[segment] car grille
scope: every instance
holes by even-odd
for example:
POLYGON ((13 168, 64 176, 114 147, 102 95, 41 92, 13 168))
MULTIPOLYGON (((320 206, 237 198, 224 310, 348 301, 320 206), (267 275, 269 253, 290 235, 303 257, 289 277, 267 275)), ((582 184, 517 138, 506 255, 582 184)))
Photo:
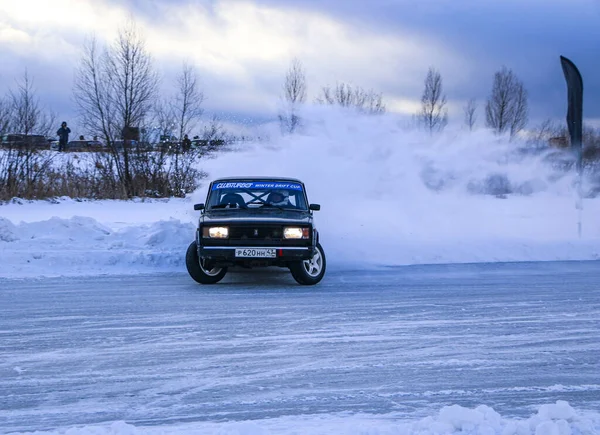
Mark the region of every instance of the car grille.
POLYGON ((238 225, 234 226, 230 226, 229 240, 235 241, 239 240, 242 241, 246 240, 247 241, 253 240, 254 241, 262 240, 267 241, 271 240, 274 241, 281 241, 283 237, 283 226, 279 225, 238 225))
POLYGON ((221 246, 225 245, 236 246, 310 246, 311 241, 306 239, 298 240, 293 240, 283 239, 283 231, 284 225, 278 224, 244 224, 234 225, 229 224, 229 238, 225 240, 215 239, 203 239, 203 245, 208 246, 221 246))

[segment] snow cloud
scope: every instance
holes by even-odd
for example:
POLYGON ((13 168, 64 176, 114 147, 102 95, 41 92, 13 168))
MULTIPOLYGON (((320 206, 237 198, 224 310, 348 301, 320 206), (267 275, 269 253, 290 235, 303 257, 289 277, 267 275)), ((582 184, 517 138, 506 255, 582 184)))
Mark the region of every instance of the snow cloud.
MULTIPOLYGON (((42 201, 25 202, 18 200, 0 206, 0 263, 4 265, 0 277, 113 273, 135 273, 160 270, 184 271, 184 253, 193 239, 199 213, 193 211, 193 203, 205 202, 208 180, 235 175, 279 176, 299 178, 306 183, 309 200, 323 205, 316 217, 321 238, 330 266, 378 267, 382 265, 543 260, 592 260, 600 258, 600 202, 598 197, 586 199, 582 216, 584 231, 581 240, 577 233, 578 212, 576 208, 572 172, 561 169, 559 157, 550 151, 524 152, 523 145, 484 131, 472 132, 448 129, 434 140, 426 133, 401 129, 392 115, 373 116, 359 115, 348 110, 317 106, 300 112, 304 124, 301 135, 273 136, 272 141, 260 141, 241 144, 236 152, 223 152, 213 159, 202 160, 199 167, 209 175, 201 187, 185 199, 146 201, 90 201, 60 200, 58 204, 42 201)), ((585 180, 586 192, 594 190, 593 180, 585 180)))

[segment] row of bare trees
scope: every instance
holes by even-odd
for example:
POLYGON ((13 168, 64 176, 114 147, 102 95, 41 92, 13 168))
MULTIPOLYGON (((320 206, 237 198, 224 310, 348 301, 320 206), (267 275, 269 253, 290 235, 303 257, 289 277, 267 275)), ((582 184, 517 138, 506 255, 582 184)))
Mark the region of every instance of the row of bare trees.
MULTIPOLYGON (((81 61, 75 75, 74 92, 80 118, 88 133, 101 138, 110 150, 110 155, 101 166, 112 169, 125 197, 140 196, 148 190, 148 179, 169 178, 170 182, 163 180, 159 183, 171 185, 171 194, 180 195, 195 187, 191 180, 201 175, 194 167, 198 159, 207 152, 206 148, 192 148, 186 145, 190 140, 184 141, 195 129, 204 112, 202 106, 204 95, 199 87, 197 71, 186 62, 176 80, 174 95, 166 99, 159 99, 159 76, 143 39, 134 22, 130 22, 121 29, 112 45, 101 48, 95 39, 91 39, 86 43, 81 61), (128 145, 129 140, 140 135, 140 130, 146 134, 157 133, 162 137, 176 137, 177 147, 186 153, 169 153, 169 147, 163 147, 149 157, 143 148, 128 145)), ((203 139, 219 140, 218 134, 224 135, 223 129, 219 127, 217 118, 212 123, 203 135, 203 139)))
MULTIPOLYGON (((485 125, 499 135, 509 133, 512 138, 526 127, 528 119, 528 95, 523 83, 512 70, 504 66, 494 74, 494 78, 490 95, 485 104, 485 125)), ((431 133, 443 130, 448 122, 447 100, 443 90, 443 83, 441 73, 434 68, 430 66, 425 81, 425 85, 421 100, 421 107, 416 116, 420 124, 431 133)), ((471 130, 475 127, 477 116, 477 102, 473 98, 468 100, 463 108, 465 125, 471 130)))
MULTIPOLYGON (((334 87, 329 85, 322 87, 319 95, 314 99, 315 103, 326 105, 335 105, 347 108, 353 108, 362 113, 371 114, 383 114, 386 110, 382 94, 376 92, 372 89, 368 90, 361 87, 338 81, 334 87)), ((283 106, 278 116, 283 133, 294 133, 301 125, 301 118, 299 114, 299 106, 305 102, 307 98, 306 72, 300 60, 294 57, 286 74, 283 89, 283 106)))
MULTIPOLYGON (((526 127, 528 119, 528 96, 522 81, 509 68, 503 67, 494 76, 491 92, 485 106, 485 126, 500 134, 510 133, 511 138, 526 127)), ((444 92, 442 74, 434 68, 430 67, 425 78, 420 107, 415 116, 417 123, 427 131, 431 133, 442 131, 448 123, 447 97, 444 92)), ((367 114, 385 114, 385 105, 381 94, 342 82, 333 87, 329 86, 322 87, 320 93, 315 99, 316 103, 350 107, 367 114)), ((299 105, 306 101, 307 95, 306 73, 300 61, 294 58, 286 74, 283 89, 284 106, 279 115, 280 124, 283 131, 291 134, 300 126, 299 105)), ((463 108, 465 125, 471 130, 475 127, 477 119, 477 103, 475 99, 470 99, 463 108)))
MULTIPOLYGON (((104 47, 93 37, 84 44, 74 80, 73 91, 81 128, 89 135, 99 138, 106 146, 106 152, 97 152, 84 156, 60 156, 28 146, 5 146, 0 154, 0 199, 6 200, 13 197, 36 198, 64 195, 79 195, 98 198, 129 198, 139 196, 182 196, 196 189, 204 175, 197 167, 200 158, 219 149, 229 138, 221 121, 215 116, 198 131, 203 112, 204 95, 199 85, 198 73, 191 65, 184 63, 181 71, 174 82, 172 95, 161 99, 159 93, 160 78, 144 39, 134 22, 130 21, 119 30, 116 40, 104 47), (157 142, 160 138, 167 138, 163 145, 149 152, 151 142, 157 142), (85 161, 84 165, 73 164, 73 157, 85 161), (201 146, 193 146, 190 137, 195 133, 194 137, 201 146)), ((32 80, 26 72, 23 77, 5 98, 0 98, 0 134, 17 132, 27 137, 38 134, 44 137, 54 136, 56 116, 41 106, 35 92, 32 80)))

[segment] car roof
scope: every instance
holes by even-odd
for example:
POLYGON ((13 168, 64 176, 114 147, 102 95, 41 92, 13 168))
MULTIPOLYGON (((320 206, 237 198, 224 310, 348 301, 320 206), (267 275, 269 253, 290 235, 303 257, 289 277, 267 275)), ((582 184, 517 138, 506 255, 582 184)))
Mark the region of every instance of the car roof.
POLYGON ((213 180, 212 183, 221 182, 234 181, 232 182, 245 181, 275 181, 294 182, 302 184, 304 183, 300 180, 295 178, 284 177, 280 177, 262 176, 263 177, 255 176, 251 176, 245 177, 237 176, 235 177, 224 177, 213 180))

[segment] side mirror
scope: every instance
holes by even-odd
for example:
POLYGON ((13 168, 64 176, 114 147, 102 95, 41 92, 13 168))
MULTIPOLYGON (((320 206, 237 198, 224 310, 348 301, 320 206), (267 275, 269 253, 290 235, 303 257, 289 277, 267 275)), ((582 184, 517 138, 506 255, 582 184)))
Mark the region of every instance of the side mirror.
POLYGON ((310 204, 309 207, 309 209, 315 211, 319 211, 321 208, 320 204, 310 204))
POLYGON ((205 206, 203 203, 199 203, 201 204, 196 204, 194 205, 194 209, 195 211, 204 210, 205 206))

